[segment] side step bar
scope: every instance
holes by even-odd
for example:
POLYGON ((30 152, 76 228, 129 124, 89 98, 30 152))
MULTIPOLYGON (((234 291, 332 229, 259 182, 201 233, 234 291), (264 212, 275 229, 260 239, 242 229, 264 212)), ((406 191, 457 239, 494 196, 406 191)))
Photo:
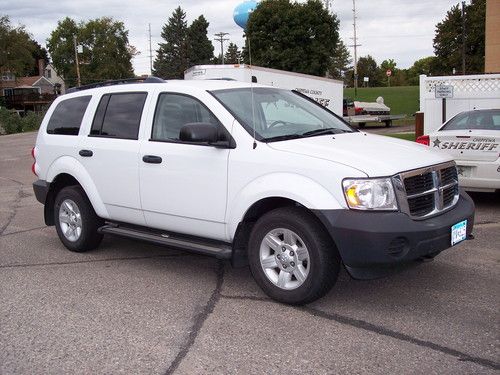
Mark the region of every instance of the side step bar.
POLYGON ((153 243, 159 245, 172 247, 201 254, 215 256, 220 259, 231 259, 232 251, 231 245, 222 242, 212 241, 205 241, 198 239, 194 240, 182 237, 176 237, 170 234, 154 232, 143 231, 120 226, 113 224, 108 224, 99 228, 98 233, 111 234, 133 239, 153 243))

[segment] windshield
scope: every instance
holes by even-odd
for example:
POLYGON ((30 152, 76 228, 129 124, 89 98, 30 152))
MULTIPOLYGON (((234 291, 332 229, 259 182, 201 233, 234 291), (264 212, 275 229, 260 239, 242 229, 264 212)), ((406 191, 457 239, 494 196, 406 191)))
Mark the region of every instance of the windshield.
POLYGON ((493 110, 478 110, 474 111, 466 112, 459 114, 449 121, 441 130, 467 130, 471 129, 492 130, 500 130, 500 110, 495 109, 493 110))
POLYGON ((355 131, 341 119, 318 104, 296 92, 279 89, 258 87, 253 89, 247 88, 221 90, 211 92, 238 120, 252 136, 255 128, 256 139, 267 142, 327 134, 335 134, 355 131), (252 97, 254 105, 252 107, 252 97))

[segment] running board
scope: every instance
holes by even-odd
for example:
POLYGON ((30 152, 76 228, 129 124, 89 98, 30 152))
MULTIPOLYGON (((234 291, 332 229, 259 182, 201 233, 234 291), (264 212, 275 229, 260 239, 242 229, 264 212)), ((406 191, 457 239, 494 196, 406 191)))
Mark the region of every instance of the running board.
POLYGON ((144 231, 119 226, 112 224, 102 226, 98 230, 99 233, 118 235, 119 236, 137 240, 144 241, 163 246, 168 246, 201 254, 215 256, 220 259, 231 259, 232 251, 231 245, 221 242, 207 240, 207 242, 199 239, 194 240, 182 237, 176 237, 170 234, 144 231))

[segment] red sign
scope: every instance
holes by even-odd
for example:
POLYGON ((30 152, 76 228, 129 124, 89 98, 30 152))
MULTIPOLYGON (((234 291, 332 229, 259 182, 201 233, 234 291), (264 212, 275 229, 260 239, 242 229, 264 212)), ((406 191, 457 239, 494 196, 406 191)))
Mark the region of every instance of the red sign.
POLYGON ((386 74, 389 78, 392 74, 392 72, 389 68, 386 72, 386 74))

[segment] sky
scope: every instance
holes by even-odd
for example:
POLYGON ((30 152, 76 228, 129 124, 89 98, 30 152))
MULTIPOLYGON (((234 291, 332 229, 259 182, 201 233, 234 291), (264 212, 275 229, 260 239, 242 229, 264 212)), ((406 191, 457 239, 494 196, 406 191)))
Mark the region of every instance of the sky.
MULTIPOLYGON (((135 74, 149 74, 150 70, 148 26, 151 25, 153 57, 158 45, 162 40, 160 31, 176 7, 180 5, 187 14, 188 25, 202 13, 209 22, 208 36, 213 42, 216 56, 220 51, 220 44, 214 41, 214 34, 220 32, 230 33, 227 37, 241 48, 243 44, 243 30, 233 22, 233 9, 244 0, 87 0, 83 1, 51 0, 0 0, 0 14, 9 16, 14 25, 23 24, 36 41, 44 47, 50 34, 57 26, 57 22, 67 16, 79 21, 108 16, 124 22, 125 26, 129 31, 129 42, 141 52, 133 60, 135 74)), ((433 54, 432 40, 435 32, 435 25, 443 19, 450 8, 461 1, 455 0, 356 0, 358 46, 358 57, 370 54, 379 64, 384 60, 390 58, 395 60, 399 68, 409 68, 415 60, 433 54)), ((340 36, 346 45, 353 45, 353 16, 351 0, 331 0, 330 11, 336 14, 340 22, 340 36)))

